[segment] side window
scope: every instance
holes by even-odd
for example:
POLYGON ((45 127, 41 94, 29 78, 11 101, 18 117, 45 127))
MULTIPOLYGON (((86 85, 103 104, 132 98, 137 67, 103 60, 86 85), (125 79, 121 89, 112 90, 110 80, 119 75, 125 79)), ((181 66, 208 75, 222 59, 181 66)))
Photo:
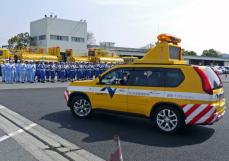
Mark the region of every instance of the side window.
POLYGON ((167 69, 165 73, 165 81, 166 79, 165 83, 165 87, 176 87, 180 85, 183 81, 184 80, 184 76, 181 70, 179 69, 167 69))
POLYGON ((129 82, 130 73, 131 75, 131 70, 129 69, 116 69, 112 71, 111 71, 105 75, 101 78, 101 84, 114 85, 127 85, 128 80, 129 82))
POLYGON ((3 52, 4 51, 0 50, 0 56, 3 56, 3 52))
POLYGON ((134 70, 133 74, 130 75, 130 79, 129 84, 135 86, 141 86, 158 87, 162 87, 164 83, 163 74, 160 69, 147 68, 145 69, 138 69, 134 70))

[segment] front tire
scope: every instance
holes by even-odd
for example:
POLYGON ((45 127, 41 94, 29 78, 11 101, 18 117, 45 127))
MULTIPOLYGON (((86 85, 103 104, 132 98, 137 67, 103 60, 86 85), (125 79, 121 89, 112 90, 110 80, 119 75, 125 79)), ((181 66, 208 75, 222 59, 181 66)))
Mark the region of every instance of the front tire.
POLYGON ((73 115, 79 118, 87 118, 91 115, 92 111, 91 103, 90 102, 88 98, 84 96, 77 96, 73 98, 71 102, 70 108, 72 113, 73 113, 73 115))
POLYGON ((178 131, 184 126, 184 121, 181 112, 175 107, 167 105, 159 107, 153 112, 152 119, 154 123, 159 130, 164 133, 170 134, 174 133, 178 131))

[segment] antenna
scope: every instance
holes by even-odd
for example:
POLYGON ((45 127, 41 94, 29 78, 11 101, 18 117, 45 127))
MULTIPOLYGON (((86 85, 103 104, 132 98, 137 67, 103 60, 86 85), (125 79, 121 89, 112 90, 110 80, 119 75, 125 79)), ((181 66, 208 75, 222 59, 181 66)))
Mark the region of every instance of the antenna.
POLYGON ((50 18, 53 18, 54 16, 53 17, 54 13, 52 12, 50 12, 50 18))

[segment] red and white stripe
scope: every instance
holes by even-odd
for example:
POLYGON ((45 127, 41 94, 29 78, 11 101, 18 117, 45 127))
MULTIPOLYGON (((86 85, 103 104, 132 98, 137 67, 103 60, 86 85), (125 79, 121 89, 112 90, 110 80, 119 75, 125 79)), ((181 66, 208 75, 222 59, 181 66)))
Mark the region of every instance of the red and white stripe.
POLYGON ((66 90, 64 92, 64 97, 66 102, 68 102, 70 93, 66 90))
POLYGON ((210 124, 214 122, 215 118, 215 114, 216 110, 214 106, 207 104, 186 104, 188 105, 184 105, 182 108, 184 112, 186 119, 185 121, 187 125, 200 124, 210 124))
POLYGON ((110 155, 109 161, 123 161, 122 151, 120 142, 119 137, 120 136, 115 136, 114 139, 115 144, 116 142, 117 147, 116 151, 110 155))

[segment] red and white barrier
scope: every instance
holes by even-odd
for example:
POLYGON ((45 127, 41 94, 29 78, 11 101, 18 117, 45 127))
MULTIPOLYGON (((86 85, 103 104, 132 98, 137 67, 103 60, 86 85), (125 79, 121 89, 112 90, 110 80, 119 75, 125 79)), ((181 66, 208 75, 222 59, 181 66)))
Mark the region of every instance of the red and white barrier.
POLYGON ((188 105, 184 105, 182 109, 183 109, 186 119, 186 121, 185 119, 186 124, 190 125, 197 124, 210 124, 214 121, 215 115, 216 110, 214 106, 207 104, 186 104, 188 105))
POLYGON ((115 136, 114 139, 115 144, 116 142, 117 147, 116 151, 110 155, 109 161, 123 161, 122 152, 121 146, 119 138, 119 136, 115 136))

